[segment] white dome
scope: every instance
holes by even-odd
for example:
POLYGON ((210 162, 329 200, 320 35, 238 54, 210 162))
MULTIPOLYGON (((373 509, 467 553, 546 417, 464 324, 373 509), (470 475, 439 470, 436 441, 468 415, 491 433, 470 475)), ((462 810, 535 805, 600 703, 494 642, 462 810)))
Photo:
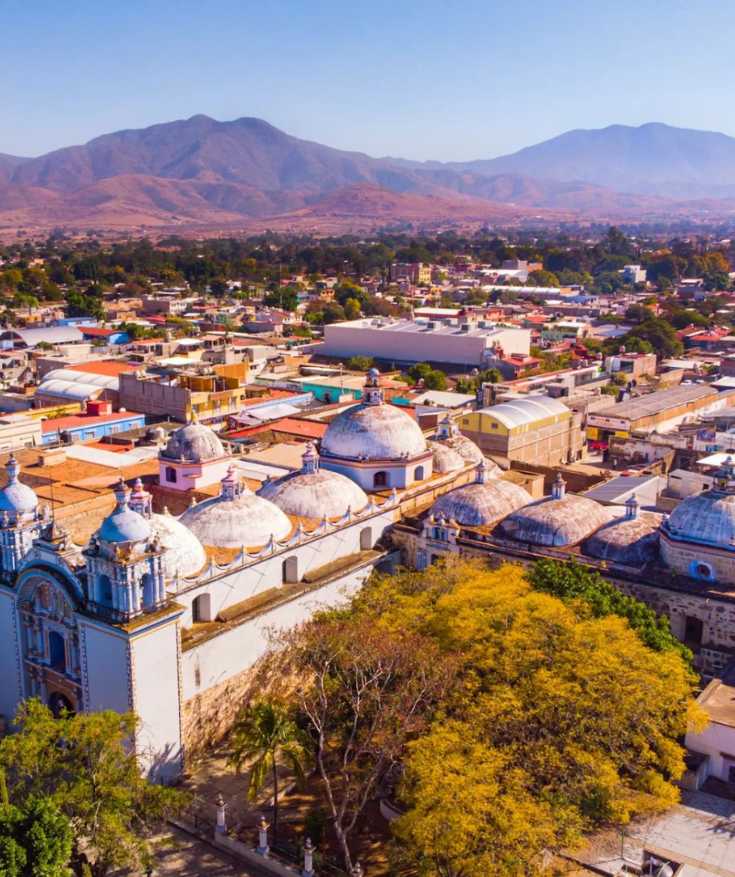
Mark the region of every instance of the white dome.
POLYGON ((161 453, 162 457, 174 460, 199 463, 225 456, 225 452, 220 440, 213 430, 199 423, 190 423, 173 431, 170 435, 165 448, 161 453))
POLYGON ((353 513, 366 508, 369 500, 362 488, 344 475, 323 469, 311 472, 298 472, 264 485, 257 495, 272 502, 287 514, 300 517, 320 519, 325 516, 329 518, 342 517, 349 507, 353 513))
POLYGON ((192 576, 201 571, 207 561, 206 553, 201 543, 193 532, 170 514, 151 514, 150 523, 154 539, 157 538, 164 551, 162 558, 163 573, 166 578, 174 578, 178 575, 185 577, 192 576))
POLYGON ((410 415, 396 407, 388 404, 362 404, 351 407, 334 418, 329 425, 321 442, 322 455, 354 460, 399 460, 419 456, 427 451, 427 443, 420 428, 410 415))
POLYGON ((731 551, 735 549, 735 493, 715 488, 697 495, 686 498, 673 510, 663 526, 665 533, 675 540, 724 548, 731 551))
POLYGON ((493 479, 465 485, 448 492, 437 499, 431 509, 432 514, 441 515, 454 520, 461 525, 474 527, 483 526, 491 526, 520 508, 532 502, 532 498, 526 490, 517 484, 497 479, 493 479))
POLYGON ((0 492, 0 513, 7 512, 12 520, 19 515, 27 515, 32 514, 36 511, 38 504, 38 498, 34 491, 28 486, 19 481, 18 476, 20 468, 15 456, 11 454, 6 465, 6 469, 8 476, 8 483, 0 492))
POLYGON ((285 539, 292 530, 291 520, 275 504, 247 490, 232 498, 227 498, 222 495, 202 502, 188 509, 180 519, 181 524, 190 529, 204 546, 227 548, 258 547, 267 544, 271 537, 277 540, 285 539))
POLYGON ((558 498, 547 498, 520 509, 504 520, 501 525, 502 530, 513 539, 539 545, 560 547, 577 544, 613 519, 614 514, 608 507, 604 507, 589 498, 568 494, 558 498))
POLYGON ((456 471, 463 469, 466 463, 462 456, 450 447, 441 442, 434 441, 430 441, 429 446, 432 452, 433 458, 433 471, 441 474, 456 471))
POLYGON ((130 492, 122 478, 115 487, 116 507, 103 521, 95 536, 101 541, 111 545, 131 543, 144 543, 150 540, 152 533, 149 521, 144 515, 129 506, 130 492))

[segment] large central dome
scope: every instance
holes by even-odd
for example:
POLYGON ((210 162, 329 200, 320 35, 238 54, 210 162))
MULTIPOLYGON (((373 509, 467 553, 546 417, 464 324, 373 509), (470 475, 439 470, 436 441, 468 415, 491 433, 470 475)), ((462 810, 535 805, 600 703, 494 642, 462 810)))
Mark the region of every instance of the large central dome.
POLYGON ((198 463, 223 457, 225 453, 220 440, 212 430, 202 424, 194 422, 173 431, 170 435, 165 449, 161 452, 161 456, 173 460, 198 463))
POLYGON ((352 407, 338 415, 329 425, 321 443, 321 454, 347 459, 382 460, 397 460, 416 457, 426 452, 427 444, 420 427, 407 413, 389 404, 362 404, 352 407))

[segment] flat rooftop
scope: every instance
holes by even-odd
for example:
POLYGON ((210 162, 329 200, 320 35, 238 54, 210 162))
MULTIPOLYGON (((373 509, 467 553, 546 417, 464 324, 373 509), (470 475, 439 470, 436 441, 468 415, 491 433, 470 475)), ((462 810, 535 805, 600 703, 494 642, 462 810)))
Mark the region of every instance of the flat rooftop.
POLYGON ((448 336, 452 335, 470 337, 487 337, 506 330, 527 331, 516 326, 509 326, 494 324, 484 327, 470 323, 470 329, 462 329, 461 325, 448 323, 444 321, 434 323, 433 327, 429 326, 429 320, 395 320, 391 321, 368 318, 331 325, 328 329, 339 328, 362 329, 377 330, 388 333, 430 334, 448 336))
MULTIPOLYGON (((735 665, 731 665, 728 671, 720 678, 713 679, 706 687, 698 699, 699 703, 707 713, 713 722, 735 728, 735 665)), ((735 862, 735 847, 732 855, 735 862)))
POLYGON ((674 408, 692 401, 718 396, 718 392, 709 385, 688 385, 657 391, 651 394, 619 403, 592 413, 590 417, 600 416, 634 420, 655 415, 670 408, 674 408))

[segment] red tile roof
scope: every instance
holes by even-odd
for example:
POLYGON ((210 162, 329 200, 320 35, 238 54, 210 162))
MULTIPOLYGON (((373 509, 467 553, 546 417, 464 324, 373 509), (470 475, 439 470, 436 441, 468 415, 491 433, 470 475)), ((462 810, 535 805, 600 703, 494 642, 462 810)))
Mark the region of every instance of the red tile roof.
POLYGON ((56 418, 44 420, 42 423, 42 433, 50 433, 59 430, 69 429, 86 426, 95 426, 103 423, 119 421, 133 417, 143 416, 136 412, 130 411, 125 412, 115 412, 110 414, 92 415, 80 414, 82 415, 72 415, 56 418))
POLYGON ((117 330, 99 327, 79 327, 82 334, 86 336, 97 337, 108 337, 114 334, 117 330))
POLYGON ((285 417, 280 419, 250 427, 225 433, 224 437, 228 439, 245 437, 273 430, 286 433, 303 438, 321 439, 326 431, 328 424, 323 422, 300 420, 296 418, 285 417))

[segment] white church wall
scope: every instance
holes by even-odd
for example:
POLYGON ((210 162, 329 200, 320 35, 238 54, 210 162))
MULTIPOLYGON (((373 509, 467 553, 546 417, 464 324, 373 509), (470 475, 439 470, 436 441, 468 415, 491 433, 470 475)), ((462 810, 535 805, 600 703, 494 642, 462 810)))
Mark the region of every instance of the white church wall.
POLYGON ((216 636, 184 652, 182 658, 183 699, 187 700, 225 681, 230 677, 249 669, 269 650, 269 632, 293 627, 310 618, 317 609, 340 604, 357 592, 372 571, 372 565, 368 565, 327 584, 324 588, 306 594, 216 636))
POLYGON ((2 681, 0 685, 0 713, 7 722, 11 721, 17 709, 18 704, 23 697, 23 685, 20 646, 20 635, 15 607, 16 603, 13 595, 4 588, 0 588, 0 668, 2 668, 2 681))
POLYGON ((374 545, 394 520, 395 510, 390 510, 340 528, 316 539, 281 552, 201 586, 176 595, 176 601, 186 609, 182 619, 182 626, 187 627, 192 625, 192 603, 200 594, 209 594, 212 620, 225 609, 269 589, 280 587, 284 582, 284 562, 294 556, 297 560, 296 580, 300 580, 307 573, 320 568, 336 560, 364 550, 360 535, 366 530, 370 531, 370 548, 374 545))
POLYGON ((102 625, 97 624, 80 616, 79 620, 82 663, 82 686, 84 694, 84 707, 86 711, 113 710, 127 712, 133 708, 130 659, 127 636, 123 633, 102 625))
POLYGON ((160 779, 176 776, 181 771, 181 758, 180 686, 178 661, 179 637, 176 621, 174 617, 151 629, 133 636, 130 641, 133 697, 133 707, 141 722, 136 742, 138 751, 144 764, 153 776, 160 779))

